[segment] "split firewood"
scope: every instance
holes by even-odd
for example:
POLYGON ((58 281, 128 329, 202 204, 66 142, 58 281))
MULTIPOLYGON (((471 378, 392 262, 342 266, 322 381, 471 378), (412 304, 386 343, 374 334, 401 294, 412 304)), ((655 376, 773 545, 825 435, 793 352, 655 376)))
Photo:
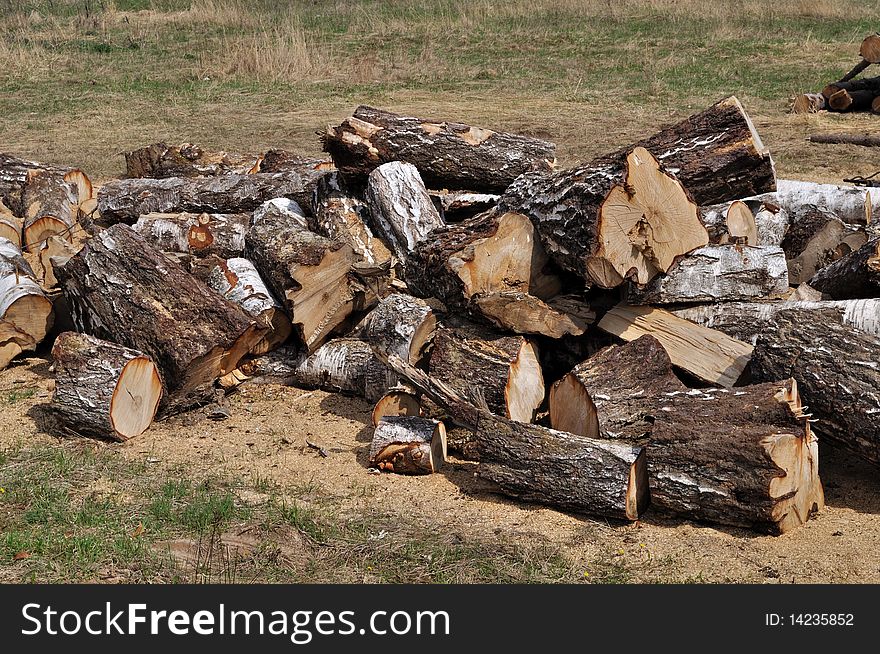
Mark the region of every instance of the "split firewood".
POLYGON ((826 210, 847 224, 864 225, 880 219, 880 202, 874 202, 872 196, 876 191, 862 187, 842 186, 804 181, 779 179, 775 192, 760 195, 747 199, 777 206, 792 216, 802 212, 804 207, 813 206, 826 210), (873 204, 877 204, 876 210, 873 204))
POLYGON ((51 328, 54 316, 51 301, 47 298, 32 269, 17 246, 9 240, 0 238, 0 320, 10 323, 18 330, 25 333, 37 344, 41 342, 51 328))
POLYGON ((46 171, 76 186, 77 202, 81 205, 91 199, 93 195, 93 187, 87 175, 78 169, 24 160, 7 154, 0 154, 0 199, 11 211, 15 216, 24 217, 26 213, 22 198, 24 189, 34 171, 46 171))
POLYGON ((864 245, 867 240, 864 230, 856 226, 846 224, 830 211, 805 204, 795 213, 789 215, 789 225, 782 245, 788 264, 789 283, 796 284, 807 282, 819 270, 864 245))
POLYGON ((656 277, 644 287, 628 286, 626 299, 629 304, 669 304, 711 302, 721 302, 783 296, 789 289, 789 276, 785 253, 778 247, 760 247, 733 245, 710 245, 694 251, 676 261, 666 274, 656 277))
POLYGON ((0 238, 5 238, 14 244, 17 248, 21 248, 21 242, 23 222, 21 218, 14 216, 10 210, 0 201, 0 238))
POLYGON ((496 194, 482 193, 476 193, 468 191, 428 191, 444 222, 460 222, 492 209, 496 206, 501 196, 496 194))
POLYGON ((234 369, 241 358, 263 338, 266 328, 258 324, 238 306, 212 290, 200 280, 189 274, 126 225, 115 225, 93 237, 79 253, 55 271, 70 304, 77 330, 138 350, 149 356, 160 369, 166 390, 162 411, 166 413, 191 407, 213 395, 213 381, 234 369))
POLYGON ((531 422, 545 395, 544 381, 535 343, 521 336, 508 336, 494 335, 483 329, 477 329, 472 326, 463 326, 458 328, 440 327, 436 330, 430 362, 431 375, 462 393, 478 393, 492 413, 523 422, 531 422))
POLYGON ((799 114, 816 113, 826 108, 826 98, 820 93, 805 93, 797 96, 794 100, 791 107, 791 113, 799 114))
POLYGON ((389 354, 393 353, 414 365, 422 358, 434 334, 437 324, 437 320, 431 307, 422 300, 408 295, 394 293, 385 297, 368 315, 365 322, 363 339, 370 343, 373 347, 389 354))
POLYGON ((308 217, 303 209, 296 200, 282 197, 268 200, 254 210, 252 216, 251 224, 256 224, 268 216, 272 216, 278 218, 282 218, 295 224, 304 229, 311 229, 308 217))
POLYGON ((824 507, 824 494, 818 472, 818 447, 794 379, 741 387, 734 389, 709 389, 694 393, 670 393, 655 411, 647 457, 652 505, 679 515, 697 520, 738 526, 775 533, 784 533, 804 524, 812 514, 824 507))
POLYGON ((36 265, 31 266, 44 289, 53 289, 59 284, 55 272, 55 267, 63 265, 80 250, 81 246, 75 245, 64 238, 56 235, 50 237, 43 242, 35 258, 36 265))
POLYGON ((733 202, 700 208, 702 222, 708 231, 710 243, 717 244, 724 244, 730 242, 745 245, 759 245, 757 224, 752 210, 742 201, 737 200, 733 202))
POLYGON ((776 312, 770 328, 759 336, 752 361, 752 372, 755 379, 762 380, 790 376, 797 380, 805 402, 809 405, 817 433, 876 465, 880 465, 880 400, 877 395, 880 373, 877 363, 880 358, 880 337, 843 324, 841 309, 807 309, 793 308, 776 312))
POLYGON ((700 220, 697 207, 679 181, 663 169, 655 158, 644 148, 636 147, 625 159, 599 164, 594 163, 548 175, 526 175, 518 179, 503 196, 500 205, 504 210, 513 211, 529 216, 546 251, 560 266, 603 288, 614 288, 628 277, 643 285, 658 274, 669 269, 677 257, 709 243, 708 233, 700 220))
POLYGON ((52 171, 44 170, 34 170, 29 173, 27 182, 22 192, 23 222, 22 238, 23 248, 29 251, 37 251, 42 243, 50 236, 59 235, 71 241, 71 234, 77 224, 78 210, 78 192, 75 184, 52 171))
POLYGON ((576 336, 584 334, 590 325, 595 322, 596 314, 584 300, 574 295, 556 296, 545 301, 533 295, 516 291, 504 291, 485 295, 478 295, 473 298, 470 306, 472 314, 476 314, 503 330, 525 335, 540 335, 558 339, 571 335, 576 336))
POLYGON ((162 381, 157 367, 150 358, 138 351, 80 333, 64 332, 56 339, 52 349, 53 365, 55 373, 55 388, 51 404, 67 429, 77 434, 98 436, 123 441, 143 433, 153 421, 162 395, 162 381))
POLYGON ((330 154, 337 168, 347 177, 364 178, 376 167, 394 160, 414 164, 426 184, 433 188, 464 189, 482 192, 502 192, 520 174, 535 170, 550 172, 555 162, 555 145, 538 139, 451 122, 437 122, 426 119, 404 116, 362 105, 337 127, 329 127, 321 138, 324 150, 330 154))
POLYGON ((449 308, 465 309, 473 298, 511 291, 525 293, 544 299, 557 294, 562 287, 559 278, 549 270, 549 259, 536 236, 534 227, 527 217, 516 213, 488 212, 468 220, 436 229, 429 238, 420 243, 407 259, 406 280, 410 291, 423 297, 437 297, 449 308))
POLYGON ((196 144, 184 143, 177 146, 170 146, 164 143, 156 143, 123 153, 126 165, 126 177, 133 178, 202 177, 229 174, 244 174, 255 172, 259 162, 259 156, 206 151, 196 144))
POLYGON ((241 257, 244 247, 245 235, 250 226, 251 215, 243 213, 238 214, 150 213, 140 216, 131 228, 156 248, 163 251, 187 254, 197 257, 213 255, 223 258, 241 257))
POLYGON ((880 146, 880 136, 868 133, 852 134, 854 133, 820 133, 810 135, 807 140, 814 143, 827 144, 843 144, 858 145, 866 147, 876 147, 880 146))
POLYGON ((822 268, 809 280, 810 286, 833 299, 846 299, 880 297, 880 237, 875 237, 860 247, 822 268))
POLYGON ((368 224, 369 220, 369 209, 363 201, 345 191, 338 174, 331 172, 323 176, 316 185, 310 228, 317 233, 328 238, 341 240, 348 244, 367 263, 373 265, 382 265, 390 261, 391 253, 384 243, 374 235, 368 224))
POLYGON ((400 262, 405 262, 409 253, 435 229, 444 225, 443 221, 433 204, 415 166, 411 164, 395 161, 378 166, 369 174, 366 195, 367 201, 374 224, 380 236, 400 262))
POLYGON ((281 215, 272 214, 264 217, 248 231, 245 241, 245 256, 252 261, 269 288, 282 303, 293 324, 295 335, 311 352, 319 347, 335 328, 344 322, 352 312, 369 308, 376 298, 366 289, 351 271, 357 258, 351 247, 342 242, 328 239, 302 228, 297 221, 281 215))
POLYGON ((438 420, 412 416, 387 416, 382 418, 375 430, 369 453, 369 465, 384 471, 410 475, 429 474, 439 471, 445 461, 447 452, 445 425, 438 420))
POLYGON ((264 325, 268 331, 261 341, 257 343, 250 352, 256 355, 263 354, 283 344, 291 334, 292 328, 290 319, 284 312, 280 304, 269 291, 252 262, 243 258, 232 258, 221 262, 212 269, 206 280, 209 287, 240 306, 249 315, 256 319, 258 324, 264 325))
POLYGON ((598 324, 599 329, 616 336, 626 341, 632 341, 646 334, 654 336, 663 346, 675 366, 706 382, 724 387, 731 387, 739 380, 748 365, 753 349, 750 344, 734 339, 718 331, 706 328, 678 317, 667 311, 649 307, 620 304, 609 311, 598 324))
POLYGON ((98 209, 103 221, 134 223, 140 215, 152 213, 222 213, 231 214, 252 212, 264 202, 273 198, 284 197, 295 199, 303 208, 309 206, 314 180, 292 171, 287 173, 239 175, 234 174, 203 178, 128 179, 114 180, 103 185, 98 193, 98 209))
POLYGON ((23 352, 35 350, 37 345, 34 339, 28 334, 18 329, 13 323, 6 320, 0 319, 0 370, 6 368, 13 359, 23 352))
POLYGON ((847 80, 843 80, 830 84, 823 88, 822 94, 828 101, 830 108, 840 110, 846 110, 850 106, 840 106, 844 101, 841 92, 855 97, 856 94, 864 93, 874 98, 880 90, 880 76, 875 77, 847 80), (838 98, 838 106, 834 106, 834 98, 838 98))
POLYGON ((382 419, 387 416, 422 416, 421 402, 417 394, 408 387, 402 385, 390 389, 377 401, 371 415, 372 426, 377 426, 382 419))
POLYGON ((274 173, 294 171, 311 178, 314 173, 323 173, 334 169, 333 162, 327 159, 320 159, 305 157, 293 152, 280 149, 270 149, 260 157, 258 173, 274 173))

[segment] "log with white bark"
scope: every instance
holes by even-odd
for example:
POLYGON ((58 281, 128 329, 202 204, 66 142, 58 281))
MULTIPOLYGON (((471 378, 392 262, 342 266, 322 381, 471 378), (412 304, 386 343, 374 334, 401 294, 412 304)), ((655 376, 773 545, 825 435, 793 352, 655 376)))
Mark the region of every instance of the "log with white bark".
POLYGON ((655 158, 644 148, 636 147, 625 158, 590 164, 548 175, 524 175, 514 182, 502 198, 500 208, 523 214, 530 218, 547 254, 563 268, 602 288, 614 288, 628 278, 644 285, 658 274, 668 270, 679 256, 709 243, 708 233, 700 220, 697 206, 677 179, 663 169, 655 158))
POLYGON ((485 330, 466 325, 458 328, 439 327, 435 334, 430 366, 432 376, 476 400, 478 395, 492 413, 523 422, 531 422, 545 395, 544 381, 536 346, 533 342, 521 336, 509 336, 495 335, 485 330))
POLYGON ((785 254, 781 248, 732 245, 710 245, 694 251, 680 258, 666 274, 656 277, 644 287, 630 285, 627 291, 626 299, 629 304, 666 304, 712 302, 725 302, 758 298, 781 297, 789 291, 788 269, 785 254))
POLYGON ((26 351, 32 351, 36 349, 37 343, 30 335, 18 329, 13 323, 6 320, 0 320, 0 370, 6 368, 12 360, 20 354, 26 351))
POLYGON ((123 441, 143 433, 153 421, 162 395, 162 383, 157 366, 143 353, 106 341, 80 333, 64 332, 56 339, 52 349, 53 367, 55 374, 55 388, 51 403, 66 429, 78 434, 98 436, 123 441))
POLYGON ((421 359, 433 337, 437 324, 437 319, 431 307, 422 300, 404 294, 394 293, 384 297, 365 319, 363 338, 374 347, 388 354, 395 354, 411 363, 415 364, 421 359))
POLYGON ((575 295, 555 296, 545 301, 533 295, 516 291, 504 291, 474 297, 470 305, 471 313, 476 314, 503 330, 521 334, 541 335, 556 339, 565 337, 582 335, 595 320, 596 314, 583 299, 575 295))
POLYGON ((788 214, 775 204, 769 203, 757 202, 754 215, 757 231, 757 244, 763 246, 781 246, 788 228, 788 214))
POLYGON ((228 174, 244 174, 255 172, 259 163, 259 157, 255 155, 246 155, 221 151, 207 151, 195 144, 187 143, 171 146, 160 142, 122 153, 125 159, 127 177, 132 178, 206 177, 228 174))
POLYGON ((375 168, 388 162, 397 161, 413 164, 431 188, 466 189, 473 191, 501 192, 520 174, 535 170, 550 172, 555 162, 555 145, 538 139, 445 121, 441 122, 396 114, 362 105, 338 126, 328 128, 321 138, 325 151, 331 155, 337 168, 347 177, 364 178, 375 168))
POLYGON ((732 202, 709 206, 700 208, 702 222, 706 226, 711 244, 723 244, 731 242, 744 245, 759 245, 758 238, 758 230, 753 212, 744 202, 737 200, 732 202))
POLYGON ((22 236, 23 249, 30 251, 37 251, 44 241, 51 236, 59 235, 71 241, 73 231, 77 224, 78 210, 78 193, 76 185, 53 171, 43 170, 32 170, 28 175, 28 180, 22 192, 23 223, 22 236))
POLYGON ((796 284, 807 282, 819 270, 864 245, 868 238, 863 228, 845 223, 830 211, 809 205, 803 205, 795 212, 789 214, 789 225, 781 246, 788 261, 789 283, 796 284))
POLYGON ((377 426, 382 419, 387 416, 421 416, 422 412, 421 402, 417 394, 407 387, 403 385, 389 389, 376 403, 371 414, 371 419, 373 426, 377 426))
POLYGON ((78 204, 82 205, 93 197, 93 187, 87 175, 78 169, 25 160, 11 155, 0 153, 0 202, 4 203, 16 216, 24 217, 26 213, 23 203, 23 192, 33 171, 47 171, 62 179, 75 185, 78 204))
POLYGON ((598 325, 599 329, 616 336, 626 341, 632 341, 646 334, 654 336, 663 346, 675 366, 706 382, 730 388, 739 380, 749 363, 753 349, 752 345, 732 338, 719 331, 709 329, 683 319, 665 310, 650 307, 621 304, 608 311, 598 325))
POLYGON ((18 247, 9 240, 0 238, 0 319, 10 323, 18 330, 25 333, 37 344, 41 342, 51 328, 53 320, 52 304, 43 291, 31 267, 24 258, 18 247))
POLYGON ((795 214, 806 204, 826 209, 847 224, 861 225, 880 220, 880 190, 861 187, 835 185, 796 180, 778 179, 776 191, 750 198, 776 205, 790 214, 795 214))
POLYGON ((216 255, 222 258, 240 257, 244 248, 245 235, 250 226, 251 218, 250 214, 188 213, 153 213, 141 215, 131 228, 154 246, 162 251, 187 254, 197 257, 216 255))
POLYGON ((445 461, 447 448, 445 425, 438 420, 412 416, 385 416, 376 427, 369 452, 369 465, 380 470, 402 474, 429 474, 439 471, 445 461))
POLYGON ((415 166, 411 164, 395 161, 380 166, 371 172, 368 178, 366 197, 374 225, 380 236, 400 262, 405 262, 409 253, 435 229, 444 225, 443 221, 433 204, 415 166))
POLYGON ((297 201, 289 198, 280 197, 268 200, 255 209, 252 216, 251 224, 255 224, 261 221, 268 216, 272 216, 278 218, 283 218, 299 226, 304 229, 310 229, 309 221, 304 210, 297 201))
POLYGON ((252 354, 263 354, 283 344, 291 334, 292 328, 291 322, 278 301, 268 289, 252 262, 243 258, 231 258, 216 265, 209 273, 206 281, 209 287, 240 306, 249 315, 256 319, 258 324, 265 326, 268 331, 261 341, 257 343, 251 351, 252 354))
POLYGON ((818 433, 875 465, 880 465, 880 401, 876 392, 880 381, 880 337, 854 328, 844 323, 841 308, 823 310, 794 308, 778 311, 768 329, 758 337, 752 364, 753 377, 760 380, 790 376, 796 379, 814 420, 814 427, 818 433))
POLYGON ((834 299, 846 299, 880 297, 880 237, 876 237, 852 252, 842 257, 818 271, 809 281, 810 286, 820 292, 834 299))
POLYGON ((460 222, 491 209, 495 207, 500 199, 500 194, 476 193, 468 191, 428 191, 445 222, 460 222))
POLYGON ((160 369, 166 390, 162 411, 169 412, 188 408, 212 396, 214 380, 234 369, 240 359, 262 339, 266 330, 240 308, 188 273, 126 225, 115 225, 93 237, 79 253, 55 271, 71 309, 77 330, 138 350, 149 356, 160 369))

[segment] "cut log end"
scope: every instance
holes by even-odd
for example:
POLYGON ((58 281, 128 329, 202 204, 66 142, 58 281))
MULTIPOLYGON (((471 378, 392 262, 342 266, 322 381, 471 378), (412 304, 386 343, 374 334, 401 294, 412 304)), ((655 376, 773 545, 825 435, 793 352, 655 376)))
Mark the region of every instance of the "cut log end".
POLYGON ((429 474, 439 471, 445 461, 447 454, 446 431, 443 422, 427 418, 398 416, 387 416, 380 421, 375 431, 369 454, 369 464, 378 469, 399 474, 429 474))
POLYGON ((421 416, 421 403, 417 395, 406 390, 400 389, 391 389, 377 401, 371 416, 373 426, 377 426, 382 419, 388 416, 421 416))
POLYGON ((511 364, 505 394, 509 418, 522 422, 531 422, 537 407, 539 407, 545 396, 543 376, 536 347, 531 341, 524 341, 515 360, 511 364))
POLYGON ((41 342, 52 327, 54 314, 52 302, 43 295, 31 294, 25 294, 20 297, 10 304, 2 316, 3 319, 15 325, 17 329, 30 335, 37 343, 41 342))
POLYGON ((880 63, 880 34, 873 34, 866 37, 861 44, 859 54, 867 62, 874 64, 880 63))
POLYGON ((121 440, 127 440, 144 432, 150 425, 155 417, 162 394, 162 383, 157 367, 148 357, 138 357, 129 361, 123 368, 111 399, 109 419, 115 432, 121 440))
POLYGON ((594 438, 599 438, 599 425, 596 407, 588 391, 574 373, 569 373, 551 387, 549 402, 550 417, 553 428, 562 431, 594 438))
POLYGON ((728 209, 726 218, 728 235, 733 239, 751 245, 758 245, 758 232, 755 217, 751 210, 744 202, 737 200, 732 203, 728 209))

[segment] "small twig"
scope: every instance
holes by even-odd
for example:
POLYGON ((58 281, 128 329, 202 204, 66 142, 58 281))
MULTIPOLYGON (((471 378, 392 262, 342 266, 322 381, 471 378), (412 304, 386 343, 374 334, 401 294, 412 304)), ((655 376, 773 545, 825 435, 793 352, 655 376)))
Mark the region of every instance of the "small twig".
POLYGON ((315 444, 308 440, 306 440, 306 445, 310 448, 315 450, 319 453, 321 457, 325 458, 328 457, 328 453, 324 448, 320 446, 315 444))

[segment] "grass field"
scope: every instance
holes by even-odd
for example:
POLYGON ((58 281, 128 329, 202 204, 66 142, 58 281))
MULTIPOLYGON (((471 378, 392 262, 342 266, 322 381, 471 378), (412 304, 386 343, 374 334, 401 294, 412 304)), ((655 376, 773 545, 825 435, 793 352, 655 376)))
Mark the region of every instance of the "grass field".
MULTIPOLYGON (((849 0, 745 0, 709 3, 704 0, 360 0, 342 1, 140 0, 5 0, 0 3, 0 151, 81 167, 97 181, 121 174, 121 151, 163 139, 247 153, 278 146, 315 155, 320 148, 314 132, 345 117, 359 103, 535 135, 557 141, 563 165, 617 147, 732 93, 747 107, 784 176, 830 181, 880 169, 879 155, 865 148, 808 145, 803 138, 814 130, 871 128, 876 116, 787 115, 790 95, 819 88, 855 65, 861 38, 880 27, 880 3, 849 0)), ((45 362, 31 360, 0 374, 0 581, 333 581, 438 582, 827 580, 880 579, 872 553, 835 536, 854 530, 867 541, 878 536, 876 502, 859 494, 877 487, 869 474, 830 488, 830 512, 785 542, 800 543, 795 559, 779 540, 662 522, 632 531, 494 500, 473 484, 473 467, 455 465, 447 479, 425 481, 439 496, 438 507, 418 503, 419 486, 386 477, 377 480, 355 463, 365 445, 354 438, 367 407, 352 410, 314 400, 313 414, 298 414, 291 395, 238 402, 244 419, 234 427, 177 423, 157 427, 129 446, 51 438, 40 421, 45 362), (308 433, 303 419, 339 421, 325 439, 339 443, 338 468, 293 451, 280 470, 275 453, 308 433), (274 412, 291 424, 271 423, 274 412), (394 504, 395 495, 416 505, 394 504)))

